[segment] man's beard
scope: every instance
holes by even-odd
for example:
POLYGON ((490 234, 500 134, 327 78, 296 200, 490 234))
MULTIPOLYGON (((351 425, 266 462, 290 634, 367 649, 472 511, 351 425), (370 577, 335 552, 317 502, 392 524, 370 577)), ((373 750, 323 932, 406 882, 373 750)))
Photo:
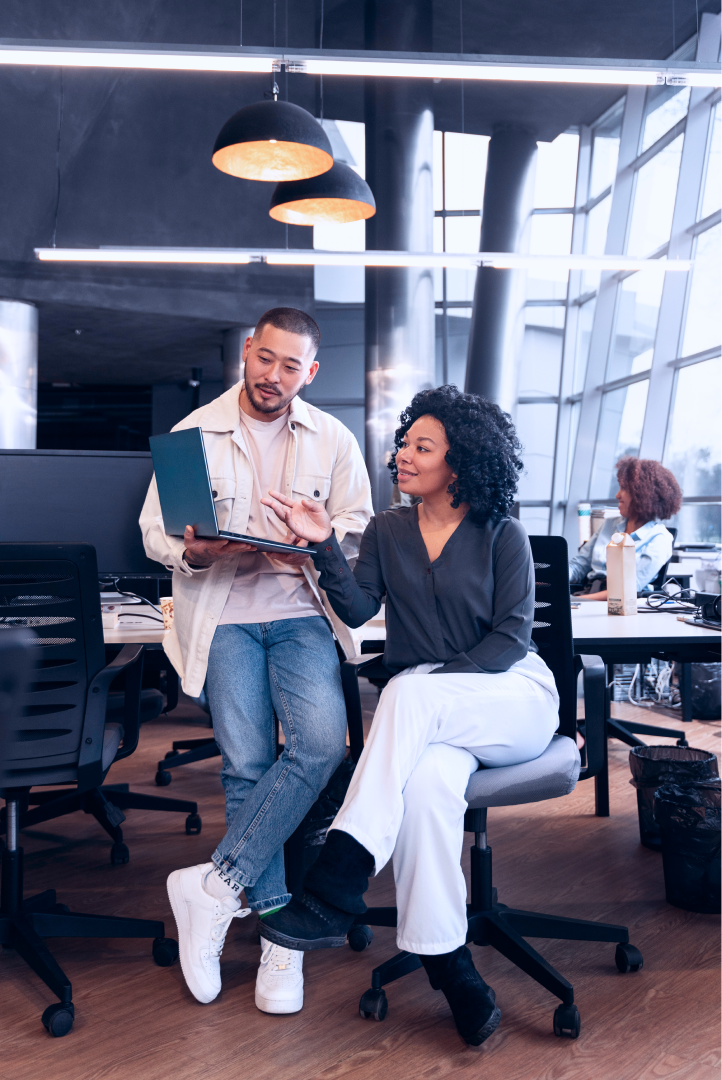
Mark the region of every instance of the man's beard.
POLYGON ((280 395, 271 400, 267 400, 257 393, 257 388, 271 389, 264 384, 260 383, 252 387, 248 384, 245 385, 245 390, 252 405, 258 412, 269 413, 281 412, 287 408, 294 395, 286 398, 280 395))

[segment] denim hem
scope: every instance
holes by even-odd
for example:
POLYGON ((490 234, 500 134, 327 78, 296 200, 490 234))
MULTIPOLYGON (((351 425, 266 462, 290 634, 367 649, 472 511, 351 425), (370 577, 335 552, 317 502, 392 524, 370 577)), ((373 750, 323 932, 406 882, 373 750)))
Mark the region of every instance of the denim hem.
POLYGON ((251 879, 236 868, 233 863, 223 856, 221 852, 216 850, 212 856, 212 861, 217 868, 227 874, 230 879, 244 888, 250 887, 255 883, 251 879))
POLYGON ((285 893, 280 896, 266 900, 260 901, 249 902, 249 908, 254 911, 261 913, 272 909, 282 907, 289 903, 291 899, 291 894, 285 893))

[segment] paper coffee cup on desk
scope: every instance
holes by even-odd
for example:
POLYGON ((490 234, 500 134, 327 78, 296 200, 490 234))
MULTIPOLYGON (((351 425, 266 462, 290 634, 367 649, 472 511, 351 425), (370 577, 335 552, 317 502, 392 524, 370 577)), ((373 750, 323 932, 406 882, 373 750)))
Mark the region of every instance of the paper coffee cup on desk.
POLYGON ((164 629, 169 630, 172 628, 174 615, 173 604, 173 597, 162 597, 160 600, 160 606, 163 617, 164 629))
POLYGON ((608 615, 637 615, 636 552, 634 542, 627 533, 615 532, 606 548, 607 572, 608 615))

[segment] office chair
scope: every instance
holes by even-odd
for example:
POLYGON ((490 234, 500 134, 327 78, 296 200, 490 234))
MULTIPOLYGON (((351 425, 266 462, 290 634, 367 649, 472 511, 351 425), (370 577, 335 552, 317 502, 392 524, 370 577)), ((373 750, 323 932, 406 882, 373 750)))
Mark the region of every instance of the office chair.
POLYGON ((30 594, 40 578, 54 606, 63 604, 63 616, 36 617, 37 635, 27 630, 14 630, 5 623, 0 635, 0 795, 6 800, 7 844, 3 849, 0 897, 0 942, 5 949, 14 949, 60 1000, 44 1009, 41 1022, 54 1037, 64 1036, 71 1030, 75 1016, 71 983, 43 942, 43 937, 118 938, 152 938, 152 955, 158 966, 170 966, 178 957, 178 943, 165 936, 163 921, 77 913, 57 901, 54 888, 24 900, 23 851, 18 842, 20 812, 33 785, 75 782, 82 792, 98 786, 113 760, 131 754, 137 744, 142 645, 128 645, 105 667, 102 650, 84 630, 83 607, 90 606, 94 587, 97 593, 94 549, 86 545, 64 545, 63 559, 14 560, 14 581, 6 570, 0 577, 0 606, 20 588, 30 594), (125 726, 106 720, 105 700, 110 683, 121 672, 126 672, 125 726), (59 686, 83 685, 82 705, 51 688, 59 686), (39 706, 40 694, 54 696, 54 706, 39 706), (61 630, 46 630, 48 624, 62 624, 61 630))
MULTIPOLYGON (((78 727, 70 723, 86 709, 87 673, 102 669, 105 661, 95 550, 88 544, 0 542, 0 604, 5 624, 37 628, 49 651, 36 675, 26 706, 26 715, 36 717, 36 731, 49 731, 47 738, 36 735, 37 750, 46 749, 54 766, 57 754, 74 753, 78 727), (91 587, 89 575, 96 573, 91 587)), ((131 792, 127 784, 104 784, 107 767, 93 784, 76 784, 74 777, 46 780, 48 785, 73 783, 73 790, 32 791, 24 798, 18 827, 22 830, 79 810, 92 814, 112 839, 110 859, 113 866, 129 862, 129 852, 121 828, 127 808, 186 813, 186 834, 200 834, 202 824, 196 803, 131 792)), ((103 699, 108 732, 122 722, 126 731, 124 746, 114 760, 129 756, 125 748, 139 723, 158 715, 164 703, 159 691, 135 689, 134 680, 142 678, 143 648, 139 646, 132 674, 125 664, 114 671, 133 681, 132 695, 104 692, 103 699)), ((0 811, 0 830, 6 827, 6 813, 0 811)), ((115 646, 118 655, 127 656, 127 647, 115 646)))
MULTIPOLYGON (((525 936, 583 941, 604 941, 616 943, 615 961, 619 972, 636 971, 642 967, 642 954, 630 944, 627 927, 518 910, 499 903, 492 882, 492 851, 487 842, 487 808, 517 805, 562 797, 572 792, 578 779, 588 780, 600 772, 606 763, 605 713, 606 685, 604 665, 599 657, 574 655, 569 594, 567 545, 563 537, 531 536, 536 579, 535 618, 532 635, 541 656, 553 672, 560 698, 560 725, 548 748, 537 759, 515 766, 478 770, 470 779, 466 794, 468 805, 464 827, 476 836, 471 852, 471 894, 468 906, 468 943, 493 947, 562 1001, 554 1013, 553 1033, 578 1038, 581 1023, 572 985, 524 940, 525 936), (583 670, 586 729, 586 768, 582 768, 576 741, 577 675, 583 670)), ((362 995, 359 1007, 362 1018, 383 1020, 388 1009, 384 986, 422 966, 418 956, 403 951, 374 969, 371 988, 362 995)), ((379 683, 387 682, 391 674, 382 666, 380 657, 359 656, 342 665, 342 679, 354 745, 362 738, 359 674, 379 683)), ((396 907, 372 908, 359 915, 347 938, 352 949, 362 951, 373 939, 369 926, 397 926, 396 907)))

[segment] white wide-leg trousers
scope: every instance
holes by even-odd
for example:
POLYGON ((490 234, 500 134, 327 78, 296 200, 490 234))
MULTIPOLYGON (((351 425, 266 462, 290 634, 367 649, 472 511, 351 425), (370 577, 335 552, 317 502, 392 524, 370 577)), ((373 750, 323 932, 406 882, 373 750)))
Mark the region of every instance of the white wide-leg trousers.
POLYGON ((469 777, 479 766, 500 767, 535 759, 546 749, 558 725, 558 697, 551 672, 536 654, 530 654, 504 674, 428 674, 435 665, 421 665, 392 678, 381 695, 370 733, 343 805, 332 826, 350 834, 373 855, 377 874, 393 855, 398 915, 397 943, 401 949, 426 955, 450 952, 466 941, 466 885, 460 862, 463 840, 463 818, 467 806, 464 796, 469 777))

